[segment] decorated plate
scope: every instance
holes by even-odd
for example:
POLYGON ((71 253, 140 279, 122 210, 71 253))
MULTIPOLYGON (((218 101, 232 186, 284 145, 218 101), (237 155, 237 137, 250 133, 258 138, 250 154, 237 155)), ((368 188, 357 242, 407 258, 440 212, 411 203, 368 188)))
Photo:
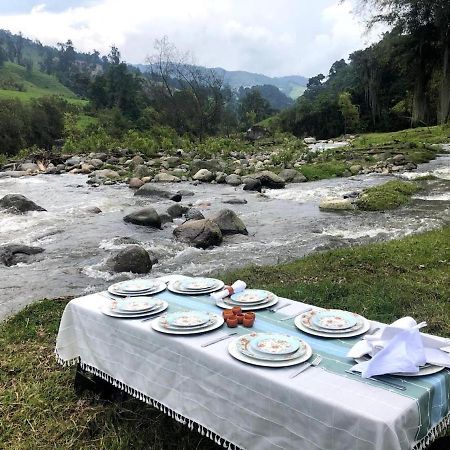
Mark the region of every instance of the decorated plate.
POLYGON ((274 305, 278 303, 278 297, 274 296, 273 299, 266 303, 250 305, 246 305, 242 304, 236 305, 225 302, 223 299, 221 300, 216 301, 216 305, 221 308, 225 309, 229 309, 231 305, 232 306, 240 306, 243 312, 244 311, 250 311, 263 309, 274 306, 274 305))
POLYGON ((224 283, 218 279, 216 284, 209 288, 204 289, 192 290, 181 289, 181 284, 187 280, 176 280, 169 282, 168 287, 169 290, 175 293, 183 294, 188 295, 203 295, 211 293, 219 290, 223 288, 224 283))
POLYGON ((268 303, 273 300, 273 298, 276 296, 272 295, 261 301, 244 303, 236 302, 233 301, 229 298, 224 298, 223 301, 229 305, 232 306, 243 306, 260 305, 268 303))
POLYGON ((301 322, 305 327, 318 332, 324 332, 330 334, 334 334, 339 335, 359 330, 364 324, 364 318, 354 313, 349 313, 354 316, 356 320, 356 324, 352 327, 344 329, 329 329, 323 328, 314 324, 314 319, 316 314, 317 314, 323 311, 320 309, 314 309, 301 315, 301 322))
POLYGON ((142 312, 151 310, 155 308, 161 304, 159 300, 147 297, 127 297, 117 301, 117 305, 116 309, 121 312, 142 312))
POLYGON ((342 330, 351 328, 355 326, 358 322, 356 317, 351 313, 341 310, 332 309, 328 310, 324 310, 316 312, 312 317, 311 322, 318 327, 329 330, 342 330))
POLYGON ((253 351, 261 353, 280 356, 281 355, 288 355, 296 352, 300 346, 300 342, 297 338, 287 335, 271 333, 261 333, 254 336, 250 341, 250 346, 253 351))
POLYGON ((236 303, 243 304, 254 304, 266 301, 270 296, 274 295, 268 291, 255 289, 245 289, 244 291, 231 295, 231 300, 236 303))
POLYGON ((108 288, 108 292, 116 296, 125 297, 138 296, 153 295, 162 291, 166 289, 166 284, 162 282, 154 282, 154 286, 150 289, 144 291, 136 292, 126 292, 118 290, 114 287, 116 285, 113 285, 108 288))
POLYGON ((190 278, 192 279, 183 280, 179 282, 179 288, 182 290, 207 290, 217 286, 220 280, 209 278, 190 278))
POLYGON ((370 322, 366 319, 359 315, 361 322, 362 320, 362 325, 357 324, 354 328, 343 330, 326 330, 319 327, 316 327, 310 323, 310 315, 315 311, 311 311, 299 315, 295 318, 294 323, 300 330, 306 333, 317 336, 331 338, 344 338, 357 336, 366 333, 370 328, 370 322))
POLYGON ((117 318, 129 319, 149 317, 160 313, 166 310, 169 306, 167 302, 163 300, 160 300, 161 305, 156 308, 146 312, 132 313, 124 313, 119 311, 116 307, 115 302, 108 302, 101 308, 101 312, 106 315, 117 318))
POLYGON ((189 328, 203 326, 209 322, 211 318, 209 314, 199 311, 182 311, 178 312, 170 313, 161 318, 160 319, 160 324, 164 324, 166 327, 189 328))
MULTIPOLYGON (((439 372, 443 370, 445 368, 443 367, 430 364, 426 364, 426 365, 420 367, 418 372, 416 373, 399 373, 385 374, 389 376, 404 377, 413 377, 424 376, 434 374, 439 372)), ((361 357, 363 358, 354 358, 357 363, 365 362, 370 358, 366 357, 361 357)))
POLYGON ((215 321, 209 325, 203 327, 187 328, 179 328, 181 327, 173 328, 165 328, 159 323, 159 319, 154 319, 151 323, 152 328, 156 331, 167 334, 181 335, 185 335, 205 333, 216 329, 222 326, 224 322, 224 318, 220 315, 213 314, 215 321))
POLYGON ((302 346, 305 345, 305 350, 303 354, 292 358, 292 359, 277 360, 269 359, 262 359, 258 354, 258 358, 253 357, 243 353, 238 349, 238 343, 242 336, 231 341, 228 346, 228 350, 231 356, 240 361, 253 365, 265 367, 273 367, 275 368, 293 366, 304 362, 308 360, 312 355, 312 350, 310 346, 306 342, 302 341, 302 346))
POLYGON ((128 280, 113 284, 111 287, 114 290, 118 292, 130 293, 137 292, 141 292, 151 290, 154 288, 157 283, 153 280, 147 279, 135 279, 131 280, 128 280))

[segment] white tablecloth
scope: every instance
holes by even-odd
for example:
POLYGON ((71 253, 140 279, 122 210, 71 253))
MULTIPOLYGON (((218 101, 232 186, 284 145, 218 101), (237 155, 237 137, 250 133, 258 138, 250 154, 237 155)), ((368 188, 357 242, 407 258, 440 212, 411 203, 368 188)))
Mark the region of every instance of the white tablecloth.
MULTIPOLYGON (((165 335, 152 330, 150 322, 116 319, 102 314, 100 309, 107 299, 97 293, 70 301, 63 315, 57 340, 56 352, 61 362, 80 361, 84 367, 125 389, 132 394, 160 408, 176 419, 200 430, 224 446, 232 445, 245 449, 272 450, 276 449, 329 450, 400 450, 412 448, 419 423, 416 401, 384 388, 366 384, 328 372, 319 367, 311 368, 295 378, 289 379, 296 367, 278 369, 260 368, 236 361, 227 353, 228 339, 205 348, 200 345, 229 330, 228 328, 210 333, 188 337, 165 335)), ((306 305, 296 302, 282 312, 291 314, 304 309, 306 305)))

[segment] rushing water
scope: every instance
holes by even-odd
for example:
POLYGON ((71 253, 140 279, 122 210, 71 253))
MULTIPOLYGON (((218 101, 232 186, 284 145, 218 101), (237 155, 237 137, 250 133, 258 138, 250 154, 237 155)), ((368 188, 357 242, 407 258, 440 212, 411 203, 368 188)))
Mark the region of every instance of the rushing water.
POLYGON ((167 186, 171 190, 185 189, 194 192, 193 196, 184 198, 182 204, 203 204, 199 208, 206 216, 222 208, 231 208, 242 218, 248 229, 250 235, 226 237, 220 247, 207 250, 196 249, 174 241, 172 231, 181 219, 158 230, 127 224, 122 220, 124 215, 138 208, 150 205, 162 212, 173 202, 135 197, 127 186, 102 186, 94 189, 86 184, 86 177, 81 175, 42 175, 17 179, 7 178, 0 179, 0 198, 7 193, 21 193, 45 208, 48 212, 33 212, 22 216, 0 213, 0 244, 17 243, 41 246, 46 249, 37 262, 9 267, 0 266, 0 318, 7 316, 35 299, 71 295, 79 295, 102 289, 115 280, 131 277, 131 274, 111 274, 103 269, 104 261, 123 247, 112 244, 115 237, 132 237, 157 254, 159 262, 151 271, 155 276, 176 272, 195 275, 221 271, 251 264, 270 264, 293 260, 315 250, 400 237, 411 233, 430 230, 450 221, 450 156, 445 156, 420 167, 417 173, 403 175, 409 179, 427 173, 435 174, 439 179, 429 181, 427 190, 417 195, 410 206, 384 213, 340 212, 321 212, 318 207, 321 198, 343 194, 383 182, 392 177, 377 175, 368 175, 289 185, 284 190, 268 190, 265 196, 224 185, 203 184, 195 186, 185 183, 167 186), (226 205, 221 202, 231 197, 245 198, 248 203, 241 205, 226 205), (102 214, 94 214, 86 209, 91 206, 97 206, 102 210, 102 214))

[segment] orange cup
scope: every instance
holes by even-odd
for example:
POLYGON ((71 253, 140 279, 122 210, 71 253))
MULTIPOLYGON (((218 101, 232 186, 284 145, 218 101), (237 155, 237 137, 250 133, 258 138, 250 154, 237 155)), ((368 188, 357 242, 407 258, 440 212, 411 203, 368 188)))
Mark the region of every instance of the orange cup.
POLYGON ((251 319, 255 319, 256 316, 254 312, 245 312, 244 316, 246 317, 244 318, 251 319))
POLYGON ((227 309, 223 311, 223 315, 224 319, 228 319, 226 318, 235 314, 234 313, 231 309, 227 309))
POLYGON ((248 318, 244 316, 243 321, 243 326, 249 328, 253 326, 254 322, 254 318, 248 318))
POLYGON ((236 306, 232 308, 233 313, 235 314, 242 313, 241 307, 237 306, 236 306))
POLYGON ((238 326, 238 320, 237 316, 236 316, 232 315, 234 316, 229 316, 226 320, 227 326, 231 328, 234 328, 238 326))
POLYGON ((244 319, 244 315, 241 311, 241 313, 237 313, 236 316, 238 320, 238 323, 241 324, 242 324, 244 319))

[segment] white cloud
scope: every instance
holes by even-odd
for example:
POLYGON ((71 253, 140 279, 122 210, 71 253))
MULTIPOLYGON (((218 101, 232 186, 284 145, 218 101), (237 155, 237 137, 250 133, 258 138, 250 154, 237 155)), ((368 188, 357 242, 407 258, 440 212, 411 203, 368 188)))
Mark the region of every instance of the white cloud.
POLYGON ((46 10, 45 1, 35 5, 28 13, 0 16, 0 26, 50 44, 71 39, 79 50, 90 51, 94 48, 106 54, 112 44, 117 45, 128 62, 144 62, 146 56, 152 53, 154 40, 165 35, 182 51, 191 51, 199 63, 210 66, 220 66, 233 70, 246 70, 275 75, 300 74, 311 76, 321 72, 325 73, 335 60, 347 57, 348 53, 364 46, 367 42, 361 37, 364 29, 352 15, 349 3, 339 4, 337 0, 315 0, 313 4, 308 0, 198 0, 124 0, 99 0, 95 3, 73 7, 58 12, 46 10))

